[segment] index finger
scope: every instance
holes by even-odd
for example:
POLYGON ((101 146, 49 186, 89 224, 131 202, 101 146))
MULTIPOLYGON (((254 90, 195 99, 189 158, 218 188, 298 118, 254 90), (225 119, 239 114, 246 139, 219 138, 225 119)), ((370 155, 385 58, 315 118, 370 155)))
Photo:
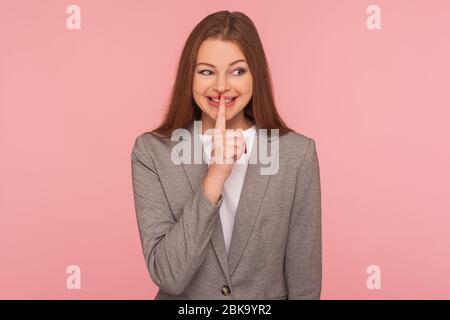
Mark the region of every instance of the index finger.
POLYGON ((216 119, 215 128, 219 129, 221 133, 225 132, 226 127, 225 108, 225 99, 222 94, 219 97, 219 104, 218 111, 216 119))

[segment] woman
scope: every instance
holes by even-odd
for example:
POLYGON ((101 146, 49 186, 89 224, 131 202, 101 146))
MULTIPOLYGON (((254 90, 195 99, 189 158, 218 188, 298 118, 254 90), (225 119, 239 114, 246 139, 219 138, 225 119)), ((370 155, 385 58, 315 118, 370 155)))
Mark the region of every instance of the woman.
MULTIPOLYGON (((322 266, 321 253, 321 200, 319 166, 314 140, 292 130, 284 124, 275 107, 268 67, 263 48, 255 26, 247 16, 239 12, 222 11, 207 16, 194 28, 183 49, 169 107, 164 120, 158 128, 137 137, 131 155, 134 199, 143 253, 152 280, 160 289, 155 299, 320 299, 322 266), (174 160, 174 150, 184 143, 194 141, 195 149, 200 141, 206 163, 178 162, 174 160), (276 157, 276 167, 263 174, 263 161, 250 162, 268 148, 276 157), (186 134, 174 140, 174 131, 180 129, 186 134), (263 129, 269 129, 270 136, 258 134, 263 129), (198 123, 202 125, 199 133, 195 129, 198 123)), ((192 149, 183 149, 189 156, 192 149)))

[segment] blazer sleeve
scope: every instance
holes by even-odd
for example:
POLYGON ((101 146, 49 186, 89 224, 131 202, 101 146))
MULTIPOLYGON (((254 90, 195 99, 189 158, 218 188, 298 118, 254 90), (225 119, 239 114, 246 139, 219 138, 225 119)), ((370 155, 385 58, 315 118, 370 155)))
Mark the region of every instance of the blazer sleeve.
POLYGON ((222 194, 216 204, 212 204, 204 194, 203 184, 198 188, 184 206, 180 218, 176 221, 168 203, 166 196, 153 160, 142 134, 136 138, 131 154, 132 182, 135 207, 142 249, 150 276, 154 283, 163 291, 172 295, 181 294, 187 286, 206 256, 207 247, 211 236, 220 217, 219 210, 223 199, 222 194))
POLYGON ((288 238, 286 250, 284 270, 285 281, 288 292, 288 299, 292 300, 309 299, 320 299, 322 276, 322 257, 321 253, 322 249, 321 236, 321 194, 319 164, 314 140, 310 139, 308 148, 301 165, 297 173, 297 179, 295 191, 295 197, 291 214, 288 238))

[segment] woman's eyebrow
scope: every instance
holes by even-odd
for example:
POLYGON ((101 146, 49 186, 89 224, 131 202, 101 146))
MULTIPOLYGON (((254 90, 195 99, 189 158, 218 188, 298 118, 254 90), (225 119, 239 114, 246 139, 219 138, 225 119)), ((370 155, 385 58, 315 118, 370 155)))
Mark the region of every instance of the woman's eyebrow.
MULTIPOLYGON (((229 64, 229 66, 231 66, 239 62, 246 62, 246 60, 242 59, 238 60, 237 60, 229 64)), ((201 63, 197 63, 197 66, 201 64, 207 65, 214 68, 216 67, 212 64, 204 62, 199 62, 201 63)))

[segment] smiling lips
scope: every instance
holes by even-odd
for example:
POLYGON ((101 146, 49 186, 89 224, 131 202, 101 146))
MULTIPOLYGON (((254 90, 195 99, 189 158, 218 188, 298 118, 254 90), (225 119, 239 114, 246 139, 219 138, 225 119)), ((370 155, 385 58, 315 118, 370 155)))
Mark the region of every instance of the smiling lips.
MULTIPOLYGON (((236 100, 237 96, 227 96, 225 97, 226 107, 230 107, 235 104, 234 103, 236 100)), ((207 96, 208 100, 208 102, 211 106, 218 107, 219 105, 219 97, 213 97, 207 96)))

